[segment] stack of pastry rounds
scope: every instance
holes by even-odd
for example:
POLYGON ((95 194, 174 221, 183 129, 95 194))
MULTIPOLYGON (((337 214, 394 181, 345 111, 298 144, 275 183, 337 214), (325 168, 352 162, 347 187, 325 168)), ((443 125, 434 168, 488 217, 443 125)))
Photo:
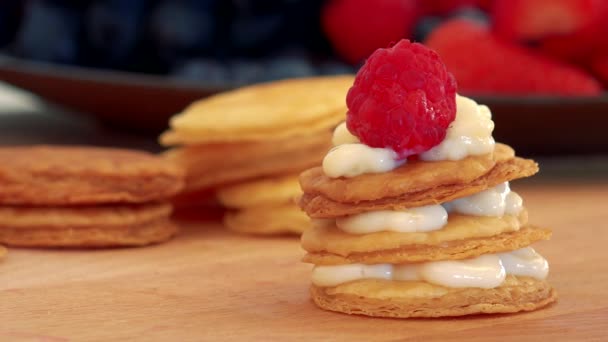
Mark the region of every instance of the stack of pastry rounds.
MULTIPOLYGON (((529 224, 526 210, 501 216, 474 216, 450 212, 445 226, 437 230, 417 232, 380 231, 362 234, 349 233, 339 228, 336 220, 358 214, 384 210, 399 210, 441 204, 475 194, 512 180, 531 176, 539 170, 534 160, 518 158, 509 146, 497 143, 494 152, 486 155, 471 156, 457 161, 412 161, 389 172, 361 175, 350 178, 331 178, 325 175, 321 167, 312 168, 302 173, 300 180, 304 194, 299 201, 300 206, 314 220, 311 228, 302 234, 302 246, 307 252, 303 261, 319 266, 351 265, 362 269, 368 265, 388 265, 421 267, 426 263, 458 261, 518 250, 550 237, 551 231, 529 224)), ((448 287, 415 277, 411 280, 391 279, 353 275, 353 280, 324 286, 312 284, 311 289, 312 300, 321 308, 345 313, 397 318, 455 316, 483 313, 505 313, 534 310, 556 300, 556 293, 545 280, 523 275, 514 275, 507 272, 505 280, 497 287, 448 287)))
POLYGON ((161 135, 160 142, 170 148, 164 156, 186 169, 186 181, 185 188, 176 200, 176 205, 187 206, 208 203, 208 195, 217 193, 220 202, 230 210, 225 217, 226 226, 237 231, 258 234, 300 233, 309 224, 293 202, 293 198, 301 191, 295 179, 302 170, 319 164, 327 150, 331 147, 331 132, 344 116, 346 107, 343 95, 353 83, 353 76, 344 76, 320 77, 285 80, 248 86, 209 97, 194 103, 170 120, 170 129, 161 135))
POLYGON ((289 233, 294 234, 301 234, 310 223, 309 219, 294 202, 301 193, 297 176, 291 174, 274 178, 266 178, 237 184, 219 189, 217 195, 220 202, 231 210, 225 214, 224 223, 228 229, 243 233, 269 235, 289 233))
POLYGON ((165 241, 177 233, 177 227, 170 221, 171 207, 169 199, 183 188, 183 171, 178 167, 157 156, 148 153, 120 149, 56 146, 0 147, 0 243, 11 246, 36 247, 93 247, 138 246, 165 241))

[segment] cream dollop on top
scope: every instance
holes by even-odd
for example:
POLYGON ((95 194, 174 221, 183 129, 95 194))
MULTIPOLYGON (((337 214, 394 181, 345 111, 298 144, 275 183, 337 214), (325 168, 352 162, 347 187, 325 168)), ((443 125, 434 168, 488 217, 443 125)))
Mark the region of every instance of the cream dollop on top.
POLYGON ((519 276, 527 276, 542 280, 546 278, 549 269, 547 261, 531 248, 527 247, 522 249, 506 253, 482 255, 476 258, 461 260, 438 261, 413 264, 402 264, 398 265, 384 264, 367 265, 363 264, 354 264, 330 266, 314 266, 312 274, 312 284, 323 287, 329 287, 361 279, 379 279, 399 281, 421 281, 452 288, 494 288, 501 285, 507 274, 519 276))
POLYGON ((457 111, 455 120, 451 123, 447 131, 445 139, 438 145, 425 152, 420 154, 420 159, 427 161, 452 160, 459 160, 471 155, 478 155, 490 153, 494 150, 495 142, 492 136, 494 125, 489 108, 484 105, 479 105, 473 100, 463 96, 457 95, 456 100, 457 111))
POLYGON ((354 144, 345 144, 337 146, 330 150, 328 154, 324 157, 322 165, 325 175, 332 178, 345 177, 353 177, 367 173, 381 173, 390 171, 403 164, 403 162, 397 161, 397 155, 393 150, 384 148, 373 148, 363 144, 358 143, 354 144))
POLYGON ((406 162, 403 160, 399 161, 396 152, 389 148, 373 148, 359 142, 358 138, 350 133, 343 121, 334 131, 332 141, 335 147, 330 150, 323 160, 322 167, 325 175, 332 178, 345 177, 353 177, 367 173, 380 173, 390 171, 406 162))
MULTIPOLYGON (((495 144, 492 134, 494 124, 491 118, 491 113, 487 106, 478 104, 469 98, 457 95, 456 100, 457 111, 455 120, 451 123, 446 133, 446 137, 441 143, 427 151, 420 154, 420 159, 426 161, 453 160, 459 160, 471 155, 487 154, 493 151, 495 144)), ((361 143, 359 139, 348 131, 344 122, 335 129, 332 141, 335 147, 327 153, 323 161, 323 171, 330 178, 347 177, 353 177, 367 173, 378 173, 390 171, 405 163, 405 159, 397 160, 398 154, 390 148, 374 148, 361 143)))
POLYGON ((337 146, 345 144, 350 144, 361 143, 358 137, 350 133, 347 127, 346 122, 342 122, 334 130, 332 138, 332 142, 333 146, 337 146))

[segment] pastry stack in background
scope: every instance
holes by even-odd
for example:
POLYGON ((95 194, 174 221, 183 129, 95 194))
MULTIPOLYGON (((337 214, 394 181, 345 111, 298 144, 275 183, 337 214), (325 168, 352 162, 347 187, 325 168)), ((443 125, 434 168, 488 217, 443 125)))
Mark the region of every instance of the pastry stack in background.
POLYGON ((308 227, 311 222, 308 218, 295 203, 297 197, 301 196, 301 191, 296 174, 289 174, 285 176, 269 177, 220 188, 217 193, 218 200, 226 207, 232 209, 225 214, 224 223, 227 228, 237 232, 257 234, 301 234, 304 228, 308 227))
POLYGON ((138 246, 161 242, 167 240, 177 233, 177 226, 170 221, 172 208, 169 199, 183 188, 183 173, 180 168, 157 156, 148 153, 121 149, 50 146, 0 147, 0 243, 11 246, 36 247, 101 247, 138 246))
POLYGON ((546 280, 549 270, 547 261, 529 246, 533 243, 550 238, 551 231, 531 225, 521 197, 509 188, 509 181, 531 176, 539 170, 534 160, 519 158, 509 146, 496 143, 491 135, 494 127, 489 108, 457 94, 454 82, 437 55, 424 46, 404 40, 390 48, 376 51, 361 69, 347 95, 347 125, 342 123, 334 132, 334 147, 327 154, 321 166, 304 171, 299 178, 304 193, 298 203, 313 220, 312 227, 302 234, 302 246, 307 252, 303 261, 313 264, 311 294, 313 301, 323 309, 351 314, 399 318, 456 316, 485 313, 508 313, 538 309, 556 300, 556 293, 546 280))
POLYGON ((249 86, 209 97, 194 103, 171 119, 169 130, 161 135, 160 140, 163 145, 173 147, 164 154, 168 159, 182 166, 186 171, 186 186, 175 202, 177 206, 199 206, 207 204, 218 194, 219 203, 230 209, 224 218, 225 225, 232 230, 256 234, 300 233, 310 224, 305 215, 298 210, 293 198, 301 192, 295 178, 299 172, 320 162, 331 143, 331 132, 343 116, 346 109, 343 96, 352 82, 353 76, 334 76, 286 80, 249 86))

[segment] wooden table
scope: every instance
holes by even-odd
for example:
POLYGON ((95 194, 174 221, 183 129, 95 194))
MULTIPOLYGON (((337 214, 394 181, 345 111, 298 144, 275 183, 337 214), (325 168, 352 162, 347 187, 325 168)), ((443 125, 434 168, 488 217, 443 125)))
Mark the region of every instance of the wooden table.
POLYGON ((608 340, 608 184, 570 185, 528 183, 516 188, 523 196, 533 221, 555 228, 552 241, 539 244, 537 248, 551 263, 550 281, 558 289, 560 298, 558 303, 540 311, 520 314, 461 318, 396 320, 352 316, 322 311, 312 304, 307 294, 310 266, 299 262, 302 253, 295 238, 253 238, 226 233, 217 223, 189 224, 182 235, 172 242, 147 248, 88 251, 72 251, 12 249, 4 262, 0 264, 0 341, 81 341, 85 340, 202 341, 234 340, 257 341, 281 340, 290 341, 331 340, 364 341, 404 340, 464 340, 468 341, 523 340, 573 341, 608 340))

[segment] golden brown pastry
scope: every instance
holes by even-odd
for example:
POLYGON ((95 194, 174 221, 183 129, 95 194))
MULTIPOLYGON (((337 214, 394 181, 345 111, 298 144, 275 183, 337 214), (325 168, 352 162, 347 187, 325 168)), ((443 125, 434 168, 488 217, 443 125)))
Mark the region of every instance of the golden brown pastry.
POLYGON ((78 207, 0 207, 0 242, 10 246, 29 247, 98 247, 139 246, 166 241, 177 233, 177 226, 170 221, 171 208, 169 204, 152 203, 140 205, 113 205, 78 207))
POLYGON ((492 154, 469 157, 460 161, 418 162, 408 163, 406 167, 401 167, 387 173, 366 174, 353 178, 340 178, 332 179, 324 175, 320 167, 309 169, 301 174, 300 181, 304 194, 298 203, 312 218, 329 218, 355 214, 361 212, 388 209, 395 210, 440 203, 479 192, 507 181, 531 176, 538 172, 538 165, 532 160, 515 157, 514 152, 508 145, 498 144, 492 154))
POLYGON ((103 247, 138 246, 166 241, 177 233, 177 226, 170 221, 171 208, 170 199, 184 187, 184 172, 180 167, 160 157, 144 152, 128 150, 77 146, 23 146, 0 148, 0 242, 11 246, 34 247, 103 247))
POLYGON ((248 141, 259 141, 280 140, 330 129, 340 121, 345 112, 345 102, 343 96, 352 83, 353 75, 291 79, 251 85, 215 95, 195 102, 182 112, 171 119, 170 129, 160 137, 161 143, 167 146, 180 145, 192 145, 248 141))
POLYGON ((0 147, 0 204, 9 205, 59 205, 113 203, 140 203, 159 200, 173 196, 183 188, 183 170, 176 165, 150 153, 121 149, 74 146, 42 146, 0 147))
POLYGON ((300 234, 310 227, 310 220, 295 203, 295 198, 301 194, 297 175, 291 174, 274 178, 264 178, 219 189, 218 198, 221 203, 231 209, 224 215, 224 225, 231 230, 244 233, 263 235, 284 234, 300 234))
POLYGON ((396 282, 377 280, 363 280, 349 283, 331 288, 311 287, 310 291, 313 301, 320 307, 327 310, 345 313, 371 316, 400 318, 460 316, 475 314, 510 313, 535 310, 543 307, 557 299, 556 291, 544 281, 537 280, 533 278, 508 276, 502 285, 496 288, 489 289, 467 288, 457 289, 444 287, 423 282, 396 282))

